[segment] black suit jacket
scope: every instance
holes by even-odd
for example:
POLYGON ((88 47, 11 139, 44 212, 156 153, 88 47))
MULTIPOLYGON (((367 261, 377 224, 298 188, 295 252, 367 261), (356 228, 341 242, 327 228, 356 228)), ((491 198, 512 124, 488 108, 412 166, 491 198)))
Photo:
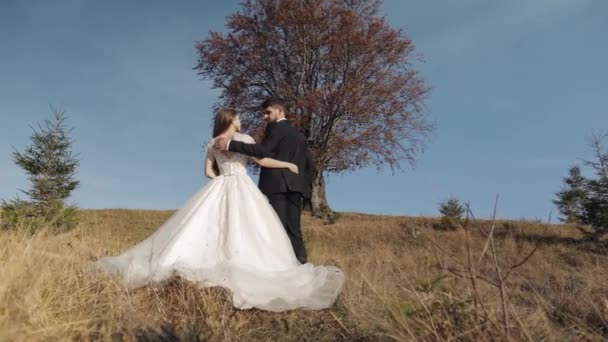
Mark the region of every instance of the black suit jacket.
POLYGON ((259 144, 248 144, 237 141, 231 141, 229 144, 229 151, 241 153, 259 158, 264 158, 266 157, 292 163, 297 165, 300 173, 298 174, 293 173, 287 169, 262 168, 260 174, 258 186, 263 193, 267 195, 275 193, 298 192, 305 198, 310 198, 311 194, 311 187, 314 170, 314 165, 310 151, 306 145, 306 139, 303 134, 293 127, 288 124, 286 120, 278 122, 272 122, 267 125, 263 141, 259 144))

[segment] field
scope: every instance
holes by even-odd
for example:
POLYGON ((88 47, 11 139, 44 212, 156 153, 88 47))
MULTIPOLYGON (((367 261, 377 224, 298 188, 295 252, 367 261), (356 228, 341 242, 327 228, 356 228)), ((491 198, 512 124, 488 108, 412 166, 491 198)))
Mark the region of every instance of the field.
POLYGON ((112 279, 96 277, 83 271, 88 262, 100 256, 116 254, 147 236, 171 215, 171 211, 116 210, 83 210, 81 224, 77 229, 60 235, 52 235, 41 232, 33 236, 15 232, 0 232, 0 339, 8 341, 64 340, 244 340, 305 341, 366 340, 603 340, 608 338, 608 255, 604 242, 585 242, 575 227, 524 221, 476 221, 454 230, 440 230, 438 218, 378 216, 343 212, 335 224, 327 225, 309 216, 303 217, 303 226, 311 263, 337 265, 347 273, 347 283, 333 309, 315 312, 307 311, 271 313, 254 310, 241 311, 233 308, 223 290, 215 288, 201 290, 177 278, 162 285, 127 291, 112 279))

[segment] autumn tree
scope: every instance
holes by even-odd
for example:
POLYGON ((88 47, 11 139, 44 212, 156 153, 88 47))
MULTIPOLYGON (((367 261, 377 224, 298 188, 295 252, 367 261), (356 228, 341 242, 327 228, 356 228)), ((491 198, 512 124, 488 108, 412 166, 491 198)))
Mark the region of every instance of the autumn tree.
POLYGON ((230 106, 238 110, 245 128, 259 138, 264 126, 259 105, 268 96, 279 96, 287 101, 289 122, 300 129, 307 138, 316 163, 316 172, 313 183, 312 210, 316 215, 329 217, 333 215, 326 198, 325 175, 349 172, 365 167, 400 169, 405 165, 413 165, 433 129, 424 111, 424 101, 429 89, 412 65, 419 60, 414 53, 414 45, 402 30, 392 28, 380 13, 381 1, 367 0, 245 0, 238 12, 228 17, 226 25, 227 33, 212 32, 202 41, 197 43, 198 65, 194 68, 201 77, 213 80, 213 86, 222 90, 217 106, 230 106))

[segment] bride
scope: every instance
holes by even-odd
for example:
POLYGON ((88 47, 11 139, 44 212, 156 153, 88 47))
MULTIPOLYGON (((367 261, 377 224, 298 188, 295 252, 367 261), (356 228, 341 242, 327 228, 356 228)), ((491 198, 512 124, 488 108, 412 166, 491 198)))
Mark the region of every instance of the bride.
MULTIPOLYGON (((207 146, 205 173, 212 180, 196 192, 189 200, 149 237, 117 256, 100 258, 94 265, 97 269, 119 276, 127 287, 135 288, 165 280, 176 274, 201 286, 219 286, 231 291, 233 305, 240 309, 258 308, 263 310, 280 311, 299 309, 322 309, 330 307, 336 299, 344 282, 344 273, 334 266, 315 266, 309 263, 301 264, 296 257, 289 239, 277 214, 246 172, 246 167, 249 157, 239 153, 225 152, 213 149, 213 138, 207 146)), ((213 137, 223 136, 246 143, 254 143, 253 137, 240 133, 240 122, 237 112, 225 108, 216 114, 213 137)), ((268 158, 252 159, 265 168, 286 168, 296 173, 300 172, 296 165, 268 158)))

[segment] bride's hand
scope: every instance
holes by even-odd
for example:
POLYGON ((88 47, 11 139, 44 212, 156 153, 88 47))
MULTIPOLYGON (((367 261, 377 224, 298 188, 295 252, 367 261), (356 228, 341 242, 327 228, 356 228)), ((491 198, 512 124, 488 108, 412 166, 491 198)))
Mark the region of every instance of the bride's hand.
POLYGON ((229 139, 228 137, 224 135, 220 135, 214 139, 214 148, 221 151, 225 151, 226 149, 226 145, 229 139))
POLYGON ((292 172, 296 174, 299 174, 299 169, 297 165, 290 163, 288 165, 288 169, 292 172))

